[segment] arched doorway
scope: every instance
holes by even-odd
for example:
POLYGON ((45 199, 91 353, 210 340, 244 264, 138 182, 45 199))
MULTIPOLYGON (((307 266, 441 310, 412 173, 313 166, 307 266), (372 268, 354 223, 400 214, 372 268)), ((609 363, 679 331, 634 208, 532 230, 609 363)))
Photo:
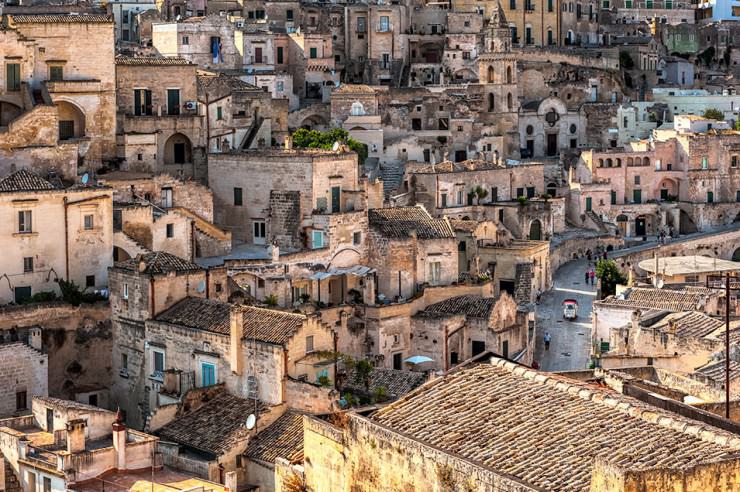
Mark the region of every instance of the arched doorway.
POLYGON ((530 224, 529 240, 542 240, 542 225, 540 220, 536 219, 530 224))
POLYGON ((307 129, 319 130, 323 130, 327 129, 328 125, 326 120, 322 116, 314 114, 307 117, 303 120, 300 126, 307 129))
POLYGON ((78 107, 71 103, 64 101, 60 101, 55 103, 58 113, 58 134, 59 140, 68 140, 77 138, 81 138, 85 136, 85 115, 78 107))
POLYGON ((180 133, 175 133, 167 139, 165 143, 164 156, 164 164, 186 164, 192 162, 192 146, 188 137, 180 133))
POLYGON ((645 215, 641 215, 635 218, 635 236, 645 236, 647 233, 647 219, 645 215))
POLYGON ((678 187, 676 182, 668 178, 662 180, 659 186, 659 198, 662 202, 677 197, 678 193, 678 187))
POLYGON ((679 234, 687 234, 694 233, 698 231, 696 225, 689 215, 683 210, 681 210, 679 220, 679 234))
POLYGON ((22 113, 22 109, 18 106, 12 103, 0 101, 0 126, 6 126, 12 121, 16 118, 22 113))
POLYGON ((557 185, 554 183, 549 183, 546 188, 547 194, 551 197, 556 197, 557 195, 557 185))
POLYGON ((740 247, 738 247, 734 252, 732 256, 732 261, 739 262, 740 262, 740 247))
POLYGON ((113 246, 113 260, 114 262, 118 262, 125 261, 131 258, 131 255, 123 249, 117 246, 113 246))

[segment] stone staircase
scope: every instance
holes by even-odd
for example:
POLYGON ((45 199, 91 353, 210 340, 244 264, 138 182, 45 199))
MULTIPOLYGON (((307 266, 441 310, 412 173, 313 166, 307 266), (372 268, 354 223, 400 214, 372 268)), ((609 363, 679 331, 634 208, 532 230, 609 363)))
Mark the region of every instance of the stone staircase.
POLYGON ((400 187, 404 173, 404 168, 403 164, 391 165, 381 165, 379 174, 384 186, 384 195, 387 197, 400 187))
POLYGON ((0 484, 0 486, 4 486, 4 492, 22 492, 23 489, 19 480, 9 462, 3 458, 1 453, 0 455, 0 460, 2 460, 2 465, 4 469, 4 478, 5 476, 4 484, 0 484))

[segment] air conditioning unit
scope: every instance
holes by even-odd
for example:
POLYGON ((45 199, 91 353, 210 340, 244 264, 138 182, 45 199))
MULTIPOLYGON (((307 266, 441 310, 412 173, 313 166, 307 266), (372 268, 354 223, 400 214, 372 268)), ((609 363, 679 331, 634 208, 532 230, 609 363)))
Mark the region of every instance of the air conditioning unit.
POLYGON ((197 102, 195 101, 187 101, 185 104, 185 108, 188 110, 196 110, 197 108, 197 102))

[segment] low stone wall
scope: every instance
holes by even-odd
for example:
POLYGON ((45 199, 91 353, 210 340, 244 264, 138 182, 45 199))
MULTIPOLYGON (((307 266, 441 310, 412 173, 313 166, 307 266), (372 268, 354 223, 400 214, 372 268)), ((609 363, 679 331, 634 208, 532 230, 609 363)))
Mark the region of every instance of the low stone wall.
POLYGON ((554 272, 562 265, 576 258, 584 257, 589 249, 594 253, 598 247, 605 248, 611 247, 614 251, 624 246, 624 240, 620 237, 605 234, 591 237, 575 237, 563 240, 551 245, 550 255, 551 271, 554 272))
POLYGON ((323 387, 288 378, 286 381, 286 391, 285 400, 291 408, 310 413, 318 414, 323 413, 328 413, 332 411, 332 403, 338 399, 338 393, 332 386, 328 387, 323 387))

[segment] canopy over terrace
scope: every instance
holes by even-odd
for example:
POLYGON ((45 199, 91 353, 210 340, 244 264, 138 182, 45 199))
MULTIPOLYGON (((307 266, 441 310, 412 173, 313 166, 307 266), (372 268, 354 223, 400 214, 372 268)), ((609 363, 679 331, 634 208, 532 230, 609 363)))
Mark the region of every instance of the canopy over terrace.
POLYGON ((376 269, 361 265, 354 265, 350 267, 332 268, 327 270, 313 273, 305 277, 296 279, 293 283, 295 289, 298 289, 298 297, 310 294, 312 298, 327 305, 335 305, 347 302, 363 302, 373 304, 375 299, 375 285, 374 276, 376 269))

